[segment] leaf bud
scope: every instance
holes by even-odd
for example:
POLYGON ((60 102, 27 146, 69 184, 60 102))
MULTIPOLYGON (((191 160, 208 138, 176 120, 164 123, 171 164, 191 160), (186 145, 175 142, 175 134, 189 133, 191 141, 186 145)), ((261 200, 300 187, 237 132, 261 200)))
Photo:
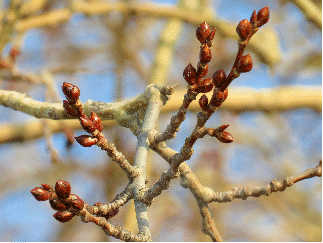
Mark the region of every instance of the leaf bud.
POLYGON ((213 100, 221 102, 224 102, 228 95, 228 91, 227 89, 223 92, 219 91, 221 90, 215 89, 214 90, 212 97, 213 100))
POLYGON ((211 42, 214 38, 216 30, 216 28, 214 28, 208 36, 206 40, 207 43, 211 42))
POLYGON ((214 84, 213 85, 212 79, 205 79, 201 81, 198 86, 197 91, 197 92, 202 93, 206 93, 210 92, 213 88, 214 84))
POLYGON ((228 125, 222 125, 216 129, 218 132, 222 132, 230 125, 226 124, 228 125))
POLYGON ((237 71, 240 73, 247 72, 251 71, 251 70, 253 66, 253 64, 252 59, 250 54, 249 54, 247 55, 246 55, 242 57, 241 58, 238 63, 237 67, 237 71))
POLYGON ((82 210, 84 206, 84 201, 81 199, 74 199, 76 200, 72 200, 71 204, 73 209, 77 210, 78 211, 82 210))
POLYGON ((236 31, 239 36, 242 40, 246 40, 251 32, 252 28, 251 24, 247 19, 243 19, 245 20, 240 21, 236 28, 236 31))
POLYGON ((216 87, 218 88, 222 86, 222 85, 226 79, 226 74, 223 69, 220 69, 218 70, 213 74, 213 78, 212 79, 215 86, 216 87))
POLYGON ((101 118, 95 113, 92 110, 90 118, 91 122, 92 121, 98 131, 99 129, 100 133, 103 129, 101 118))
POLYGON ((63 106, 65 110, 69 115, 73 116, 77 116, 77 111, 75 111, 71 104, 66 100, 63 100, 63 106))
POLYGON ((269 21, 269 7, 267 6, 263 8, 258 11, 257 17, 258 25, 261 26, 265 24, 269 21))
POLYGON ((191 63, 184 69, 183 74, 183 76, 187 83, 192 86, 193 85, 195 84, 196 70, 191 64, 191 63))
POLYGON ((64 223, 70 221, 75 215, 76 214, 66 211, 62 211, 64 212, 58 212, 53 215, 54 218, 58 221, 64 223))
POLYGON ((90 147, 97 143, 98 139, 96 138, 94 138, 88 135, 82 135, 74 138, 76 139, 76 140, 81 146, 86 147, 90 147))
POLYGON ((250 22, 252 25, 256 23, 257 19, 257 14, 256 10, 254 10, 250 18, 250 22))
POLYGON ((79 99, 80 93, 80 91, 78 87, 70 83, 64 82, 62 88, 62 90, 65 95, 67 99, 73 102, 75 102, 79 99))
POLYGON ((51 186, 47 184, 41 184, 42 188, 46 190, 47 191, 53 191, 53 190, 52 186, 51 186))
POLYGON ((64 199, 69 197, 71 191, 71 187, 69 182, 61 180, 60 180, 56 182, 55 187, 55 191, 58 196, 64 199))
POLYGON ((51 199, 53 200, 49 200, 50 204, 50 205, 52 208, 53 209, 57 211, 64 211, 70 208, 71 207, 67 204, 57 199, 51 199))
POLYGON ((208 103, 208 99, 206 95, 204 93, 204 95, 200 97, 199 102, 199 104, 203 111, 204 109, 204 112, 207 108, 208 103))
POLYGON ((86 117, 80 117, 79 120, 80 118, 81 127, 82 125, 83 129, 89 133, 91 133, 95 131, 96 129, 96 127, 90 119, 86 117))
POLYGON ((229 143, 233 142, 233 138, 231 134, 225 131, 221 132, 220 134, 216 136, 218 140, 222 142, 223 143, 229 143))
POLYGON ((211 49, 210 49, 208 45, 203 45, 200 51, 200 56, 199 56, 201 64, 202 63, 207 63, 211 61, 212 57, 211 49))
POLYGON ((210 34, 211 32, 210 26, 205 22, 201 23, 203 24, 200 24, 196 31, 196 36, 198 40, 202 43, 205 42, 205 41, 210 34))
POLYGON ((47 200, 51 197, 52 193, 47 191, 44 189, 40 187, 36 187, 30 191, 37 201, 45 201, 47 200))

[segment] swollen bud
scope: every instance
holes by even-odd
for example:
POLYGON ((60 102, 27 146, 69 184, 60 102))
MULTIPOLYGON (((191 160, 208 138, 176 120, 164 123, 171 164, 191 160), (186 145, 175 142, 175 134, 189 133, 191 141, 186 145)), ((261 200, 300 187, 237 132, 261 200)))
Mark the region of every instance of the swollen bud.
POLYGON ((57 199, 53 199, 49 201, 50 205, 52 208, 53 209, 57 211, 64 211, 70 208, 70 205, 67 204, 61 201, 56 198, 57 199))
POLYGON ((67 100, 63 100, 63 106, 65 110, 69 115, 73 116, 77 116, 77 113, 70 104, 67 100))
POLYGON ((196 31, 196 36, 198 40, 202 43, 206 41, 207 37, 210 35, 211 31, 210 27, 206 22, 202 22, 204 23, 200 24, 196 31))
POLYGON ((269 21, 269 7, 267 6, 259 10, 258 15, 257 13, 257 17, 258 25, 261 26, 265 24, 269 21))
POLYGON ((91 113, 90 120, 92 121, 96 128, 97 129, 101 132, 103 130, 103 126, 101 125, 102 121, 101 123, 101 118, 95 113, 92 111, 91 113))
POLYGON ((80 91, 78 87, 70 83, 64 82, 62 88, 62 90, 68 100, 75 102, 79 99, 80 93, 80 91))
POLYGON ((96 130, 96 126, 94 124, 91 120, 92 119, 82 117, 78 118, 80 119, 81 127, 82 125, 83 129, 89 133, 91 133, 95 131, 96 130))
POLYGON ((199 56, 201 64, 202 63, 207 63, 211 61, 212 57, 211 49, 210 49, 208 45, 203 45, 203 46, 200 51, 200 56, 199 56))
POLYGON ((71 204, 73 209, 77 210, 78 211, 82 210, 84 206, 84 201, 81 199, 74 199, 76 200, 72 200, 71 204))
POLYGON ((82 135, 74 138, 76 139, 76 140, 81 146, 86 147, 90 147, 97 143, 98 139, 96 138, 92 138, 91 136, 87 135, 82 135))
POLYGON ((251 24, 247 19, 243 19, 245 20, 240 21, 236 28, 236 31, 239 36, 242 40, 246 40, 251 32, 252 28, 251 24))
POLYGON ((253 66, 253 64, 252 59, 250 54, 249 54, 247 55, 246 55, 242 57, 241 58, 238 63, 237 67, 237 71, 240 73, 247 72, 251 71, 251 70, 253 66))
POLYGON ((47 191, 44 189, 40 187, 36 187, 30 191, 37 201, 45 201, 47 200, 51 197, 52 193, 47 191))
POLYGON ((55 187, 55 191, 58 196, 64 199, 69 197, 71 191, 71 187, 69 182, 61 180, 60 180, 56 182, 55 187))
POLYGON ((212 79, 206 79, 202 80, 198 85, 199 85, 197 88, 197 92, 202 93, 206 93, 210 92, 213 88, 214 84, 213 85, 212 79))
POLYGON ((70 221, 75 215, 76 214, 66 211, 62 211, 64 212, 58 212, 53 215, 54 218, 60 222, 62 222, 62 223, 70 221))
POLYGON ((229 143, 233 142, 233 138, 231 134, 225 131, 221 132, 220 134, 216 136, 218 140, 222 142, 223 143, 229 143))
POLYGON ((184 69, 183 74, 183 76, 187 83, 192 86, 193 85, 195 84, 196 70, 191 64, 191 63, 184 69))
POLYGON ((204 112, 207 108, 208 103, 208 99, 206 95, 204 93, 204 95, 200 97, 199 102, 199 104, 203 111, 204 109, 204 112))
POLYGON ((212 79, 215 86, 216 87, 218 88, 222 86, 222 85, 226 79, 226 75, 223 69, 221 69, 217 70, 213 75, 213 78, 212 79))

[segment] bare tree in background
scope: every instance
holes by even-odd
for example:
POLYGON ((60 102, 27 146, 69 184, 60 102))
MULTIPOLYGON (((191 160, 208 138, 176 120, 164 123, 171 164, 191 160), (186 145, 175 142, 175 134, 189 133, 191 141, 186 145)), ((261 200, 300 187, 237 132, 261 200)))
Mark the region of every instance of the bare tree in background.
POLYGON ((114 238, 126 241, 288 241, 322 241, 321 182, 316 177, 322 176, 321 149, 321 86, 295 86, 293 81, 305 76, 321 75, 321 52, 313 43, 321 38, 322 14, 320 1, 274 1, 270 3, 262 1, 251 7, 244 1, 228 6, 233 16, 240 11, 243 5, 258 9, 233 23, 220 18, 217 9, 227 1, 179 1, 177 6, 166 6, 158 3, 126 1, 115 2, 94 0, 80 1, 13 0, 2 3, 0 48, 2 55, 0 62, 1 87, 0 94, 2 121, 0 139, 2 144, 1 173, 1 197, 11 193, 13 209, 3 208, 28 219, 28 223, 11 225, 4 212, 1 217, 0 239, 4 241, 30 238, 38 232, 49 232, 51 241, 106 241, 114 238), (233 86, 238 80, 264 82, 265 77, 274 81, 275 88, 258 89, 233 86), (289 8, 298 8, 304 16, 302 22, 290 23, 289 8), (49 200, 49 204, 32 201, 29 191, 34 187, 31 192, 38 201, 49 200), (273 73, 271 79, 261 66, 265 66, 273 73), (138 95, 129 100, 129 93, 138 95), (102 100, 115 100, 109 104, 102 100), (299 136, 306 145, 300 144, 299 136), (26 231, 18 234, 20 228, 26 231))

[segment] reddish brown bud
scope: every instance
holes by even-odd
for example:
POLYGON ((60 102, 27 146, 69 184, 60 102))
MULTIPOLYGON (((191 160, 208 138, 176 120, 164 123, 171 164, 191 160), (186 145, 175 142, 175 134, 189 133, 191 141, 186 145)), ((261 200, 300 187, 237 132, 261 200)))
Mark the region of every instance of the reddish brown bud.
POLYGON ((100 124, 102 124, 101 119, 97 114, 92 111, 91 113, 90 120, 92 121, 96 128, 97 129, 101 132, 103 130, 103 126, 100 124))
POLYGON ((223 143, 229 143, 233 142, 233 138, 231 134, 225 131, 222 132, 218 135, 215 137, 219 138, 217 139, 223 143))
POLYGON ((30 191, 37 201, 44 201, 48 200, 51 196, 53 194, 49 192, 40 187, 36 187, 30 191))
POLYGON ((202 80, 199 84, 198 89, 197 87, 197 92, 201 93, 205 93, 209 92, 213 89, 214 83, 213 85, 212 79, 206 79, 202 80))
POLYGON ((196 31, 196 36, 198 40, 202 43, 205 42, 206 38, 208 37, 211 32, 210 26, 205 22, 201 23, 203 24, 200 24, 196 31))
POLYGON ((199 102, 200 107, 205 111, 207 108, 208 103, 208 99, 206 95, 204 93, 204 95, 200 97, 199 102))
POLYGON ((250 22, 252 25, 256 23, 255 22, 257 21, 257 14, 256 10, 254 10, 250 18, 250 22))
POLYGON ((78 211, 82 210, 84 206, 84 201, 81 199, 74 199, 76 200, 72 200, 71 204, 73 209, 77 210, 78 211))
POLYGON ((196 81, 198 81, 202 78, 205 77, 208 72, 208 64, 206 64, 206 65, 199 62, 198 65, 198 66, 196 74, 196 81))
POLYGON ((223 69, 220 69, 218 70, 213 74, 213 78, 212 79, 215 86, 216 87, 218 88, 222 86, 222 85, 226 79, 226 74, 223 69))
POLYGON ((251 24, 247 19, 243 19, 245 20, 240 21, 236 28, 236 31, 239 36, 242 40, 246 40, 251 32, 252 28, 251 24))
POLYGON ((224 91, 224 92, 219 91, 218 89, 214 89, 214 91, 212 97, 213 100, 222 102, 226 99, 228 92, 224 91))
POLYGON ((211 61, 212 57, 211 49, 210 49, 208 45, 203 45, 203 46, 200 51, 200 56, 199 56, 201 64, 202 63, 207 63, 211 61))
POLYGON ((248 72, 252 69, 253 65, 252 59, 250 54, 243 56, 239 61, 237 66, 237 70, 239 73, 248 72))
POLYGON ((265 24, 269 21, 269 7, 267 6, 259 10, 258 14, 257 15, 257 21, 260 23, 257 25, 261 26, 265 24))
POLYGON ((229 125, 223 125, 219 127, 216 129, 218 132, 223 132, 229 125))
POLYGON ((211 42, 214 38, 216 30, 216 28, 214 28, 210 34, 208 36, 206 40, 206 42, 211 42))
POLYGON ((191 63, 184 69, 183 74, 183 76, 187 83, 192 86, 193 85, 195 84, 196 70, 191 64, 191 63))
POLYGON ((66 100, 63 100, 63 106, 65 110, 69 115, 73 116, 77 116, 77 111, 75 111, 71 104, 66 100))
POLYGON ((59 211, 64 211, 70 208, 70 206, 69 205, 64 203, 57 199, 53 199, 49 201, 50 203, 50 205, 54 210, 59 211))
POLYGON ((42 188, 43 188, 47 191, 53 191, 53 190, 52 186, 51 186, 47 184, 41 184, 42 188))
POLYGON ((88 131, 86 132, 91 133, 95 131, 96 129, 96 128, 92 121, 88 118, 80 117, 80 121, 81 125, 85 131, 88 131))
POLYGON ((104 204, 100 202, 98 202, 93 205, 94 206, 98 206, 104 204))
POLYGON ((62 212, 58 212, 53 215, 54 218, 58 221, 64 223, 70 221, 75 215, 76 214, 69 212, 66 211, 62 212))
POLYGON ((87 135, 82 135, 74 138, 76 139, 76 140, 81 146, 86 147, 90 147, 97 143, 98 139, 96 138, 92 138, 91 136, 87 135))
POLYGON ((69 197, 71 191, 71 187, 69 182, 61 180, 60 180, 56 182, 55 187, 55 191, 58 196, 64 199, 69 197))
POLYGON ((75 102, 79 99, 80 93, 80 91, 78 87, 72 84, 65 82, 64 81, 62 88, 62 90, 68 100, 75 102))

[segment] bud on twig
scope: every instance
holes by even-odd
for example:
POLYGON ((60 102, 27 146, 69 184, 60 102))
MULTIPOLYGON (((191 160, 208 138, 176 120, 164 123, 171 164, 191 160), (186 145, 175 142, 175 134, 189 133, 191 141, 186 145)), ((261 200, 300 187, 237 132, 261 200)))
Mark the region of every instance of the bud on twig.
POLYGON ((202 22, 204 23, 200 24, 196 31, 196 35, 197 39, 202 43, 205 42, 207 38, 211 32, 210 27, 206 22, 202 22))
POLYGON ((216 129, 218 132, 221 132, 225 130, 229 125, 228 124, 226 125, 222 125, 216 129))
POLYGON ((80 93, 80 91, 78 87, 70 83, 64 82, 62 88, 62 90, 65 95, 67 99, 73 102, 75 102, 79 99, 80 93))
POLYGON ((195 84, 196 70, 191 64, 191 63, 184 69, 183 74, 183 76, 187 83, 192 86, 193 85, 195 84))
POLYGON ((210 34, 208 36, 206 40, 206 42, 209 46, 209 47, 213 44, 211 42, 214 38, 216 30, 216 28, 214 28, 210 34))
POLYGON ((63 100, 63 106, 65 110, 69 115, 73 116, 77 116, 77 111, 75 111, 71 105, 67 100, 63 100))
POLYGON ((210 49, 208 45, 203 45, 203 46, 200 51, 200 56, 199 56, 201 64, 202 63, 207 63, 211 61, 212 57, 211 49, 210 49))
POLYGON ((69 197, 71 191, 71 187, 69 182, 61 180, 60 180, 56 182, 55 187, 55 191, 58 196, 64 199, 69 197))
POLYGON ((246 55, 242 57, 241 58, 238 63, 237 67, 237 71, 240 73, 247 72, 251 71, 251 70, 253 66, 253 64, 252 59, 250 54, 249 54, 247 55, 246 55))
POLYGON ((102 124, 101 119, 97 114, 92 111, 91 113, 90 120, 92 121, 98 131, 99 129, 100 133, 103 129, 103 128, 102 124))
POLYGON ((41 184, 42 188, 43 188, 47 191, 48 191, 52 192, 53 190, 52 186, 51 186, 47 184, 41 184))
POLYGON ((82 210, 84 206, 84 201, 81 199, 74 199, 76 200, 72 200, 71 204, 73 209, 77 210, 78 211, 82 210))
POLYGON ((213 89, 214 83, 213 85, 212 79, 205 79, 203 80, 199 83, 197 88, 197 92, 201 93, 205 93, 209 92, 213 89))
POLYGON ((261 26, 265 24, 269 21, 269 7, 267 6, 259 10, 258 15, 257 13, 257 17, 258 25, 261 26))
POLYGON ((88 118, 80 117, 80 121, 81 125, 85 131, 88 131, 86 132, 91 133, 95 131, 96 129, 96 128, 92 121, 88 118))
POLYGON ((37 201, 45 201, 49 199, 51 196, 53 194, 40 187, 36 187, 30 191, 37 201))
POLYGON ((94 138, 88 135, 82 135, 74 138, 76 139, 76 140, 81 146, 86 147, 90 147, 97 143, 98 141, 98 139, 96 138, 94 138))
POLYGON ((247 19, 243 19, 245 20, 240 21, 236 28, 236 31, 239 36, 242 40, 246 40, 251 32, 252 28, 251 24, 247 19))
POLYGON ((217 139, 223 143, 229 143, 233 142, 233 138, 231 134, 225 131, 221 132, 221 133, 216 135, 217 139))
POLYGON ((250 22, 253 26, 257 20, 257 14, 256 10, 254 10, 250 18, 250 22))
POLYGON ((208 103, 208 99, 206 95, 204 93, 204 95, 200 97, 199 102, 199 104, 203 111, 204 109, 204 112, 207 108, 208 103))
POLYGON ((48 202, 50 202, 50 206, 53 207, 51 208, 57 211, 64 211, 70 208, 70 205, 66 204, 61 201, 57 199, 53 199, 48 202))
POLYGON ((221 69, 217 70, 213 75, 213 78, 212 79, 215 86, 216 87, 218 88, 221 87, 224 82, 226 78, 226 75, 223 69, 221 69))
POLYGON ((62 222, 62 223, 70 221, 75 215, 75 214, 70 212, 64 211, 62 212, 58 212, 53 215, 54 218, 60 222, 62 222))

